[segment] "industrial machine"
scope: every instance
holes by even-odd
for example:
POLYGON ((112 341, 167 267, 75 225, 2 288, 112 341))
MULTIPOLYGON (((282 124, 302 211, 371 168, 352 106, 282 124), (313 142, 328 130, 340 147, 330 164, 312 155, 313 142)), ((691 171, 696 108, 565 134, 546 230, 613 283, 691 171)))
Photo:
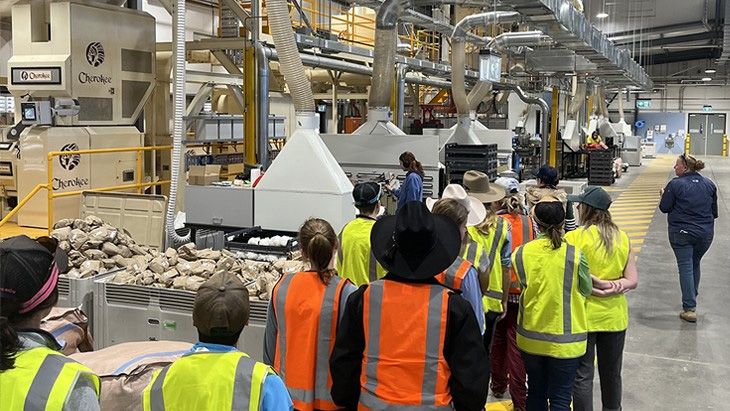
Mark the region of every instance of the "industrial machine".
MULTIPOLYGON (((24 198, 39 184, 45 184, 49 177, 47 153, 51 151, 66 151, 70 154, 52 158, 52 191, 58 193, 134 183, 137 179, 136 152, 90 155, 73 154, 78 150, 142 146, 144 136, 134 125, 154 87, 155 71, 155 19, 146 13, 100 2, 66 0, 58 2, 20 2, 12 7, 13 35, 13 55, 8 62, 9 90, 16 98, 16 106, 20 106, 21 119, 9 133, 8 139, 15 142, 18 160, 16 164, 17 198, 24 198)), ((19 226, 47 227, 47 202, 45 196, 35 195, 18 214, 19 226)), ((54 219, 78 217, 79 196, 70 196, 54 200, 54 219)))

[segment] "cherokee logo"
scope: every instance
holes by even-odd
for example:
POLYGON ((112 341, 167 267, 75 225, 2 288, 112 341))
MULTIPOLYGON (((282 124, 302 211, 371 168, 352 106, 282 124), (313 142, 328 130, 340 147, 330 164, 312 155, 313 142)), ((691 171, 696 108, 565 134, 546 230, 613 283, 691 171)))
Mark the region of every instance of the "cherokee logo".
POLYGON ((22 71, 20 76, 23 81, 27 81, 29 77, 29 75, 27 71, 22 71))
POLYGON ((99 42, 92 42, 87 46, 86 51, 86 57, 88 62, 91 66, 96 67, 100 66, 104 61, 105 55, 103 45, 99 42))
MULTIPOLYGON (((80 155, 78 154, 59 155, 59 162, 62 168, 66 170, 71 171, 79 165, 80 161, 80 155)), ((63 146, 60 151, 77 151, 80 149, 76 143, 70 143, 63 146)))

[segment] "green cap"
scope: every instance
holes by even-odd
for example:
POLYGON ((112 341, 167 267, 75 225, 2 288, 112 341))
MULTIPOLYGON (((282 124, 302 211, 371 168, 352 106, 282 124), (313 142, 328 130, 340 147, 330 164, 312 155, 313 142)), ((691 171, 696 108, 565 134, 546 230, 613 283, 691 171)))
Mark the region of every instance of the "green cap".
POLYGON ((581 195, 569 195, 568 200, 572 202, 582 203, 601 210, 608 210, 612 202, 612 200, 608 193, 602 188, 597 186, 587 186, 581 195))

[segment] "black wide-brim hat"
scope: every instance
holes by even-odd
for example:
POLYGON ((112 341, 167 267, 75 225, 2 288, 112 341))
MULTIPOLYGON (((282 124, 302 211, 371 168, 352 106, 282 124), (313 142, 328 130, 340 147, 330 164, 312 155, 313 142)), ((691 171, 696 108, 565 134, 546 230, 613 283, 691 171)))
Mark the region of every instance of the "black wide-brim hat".
POLYGON ((432 214, 422 202, 413 201, 406 204, 397 212, 396 216, 387 216, 380 219, 375 223, 371 232, 371 248, 376 259, 390 274, 406 279, 420 280, 434 277, 447 269, 459 255, 462 241, 458 226, 446 216, 432 214))

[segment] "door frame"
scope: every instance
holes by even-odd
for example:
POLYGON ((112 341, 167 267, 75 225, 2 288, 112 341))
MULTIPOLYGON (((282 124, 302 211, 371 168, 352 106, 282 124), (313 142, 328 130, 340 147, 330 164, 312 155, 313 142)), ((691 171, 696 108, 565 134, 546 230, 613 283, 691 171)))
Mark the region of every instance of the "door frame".
MULTIPOLYGON (((728 118, 728 113, 724 112, 687 112, 687 127, 686 129, 688 134, 693 138, 692 134, 690 131, 690 115, 701 115, 705 120, 703 131, 704 141, 704 153, 701 155, 707 155, 707 145, 709 133, 708 131, 709 127, 709 117, 713 115, 724 115, 724 121, 723 128, 724 132, 723 135, 727 134, 728 118)), ((685 144, 685 153, 687 152, 687 148, 690 148, 690 153, 694 154, 691 149, 691 139, 689 145, 685 144)))

